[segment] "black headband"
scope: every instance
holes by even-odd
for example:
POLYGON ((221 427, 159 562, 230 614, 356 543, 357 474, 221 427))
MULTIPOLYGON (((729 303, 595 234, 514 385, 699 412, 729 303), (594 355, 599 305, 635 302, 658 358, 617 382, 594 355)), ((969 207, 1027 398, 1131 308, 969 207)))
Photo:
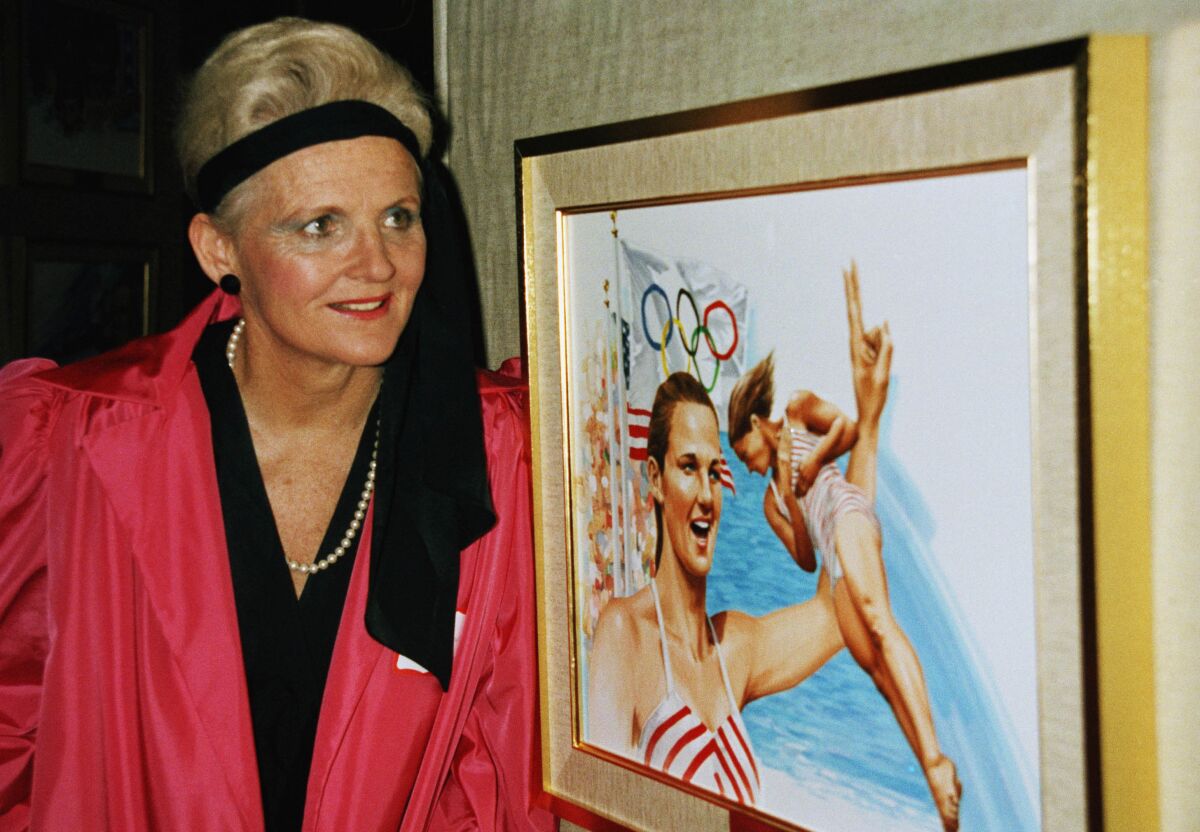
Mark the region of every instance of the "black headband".
POLYGON ((377 105, 361 100, 342 100, 311 108, 279 119, 237 140, 213 156, 201 167, 197 177, 197 191, 200 210, 211 214, 232 189, 273 162, 306 147, 328 142, 368 136, 390 137, 400 142, 419 164, 421 157, 419 144, 413 132, 389 111, 377 105))

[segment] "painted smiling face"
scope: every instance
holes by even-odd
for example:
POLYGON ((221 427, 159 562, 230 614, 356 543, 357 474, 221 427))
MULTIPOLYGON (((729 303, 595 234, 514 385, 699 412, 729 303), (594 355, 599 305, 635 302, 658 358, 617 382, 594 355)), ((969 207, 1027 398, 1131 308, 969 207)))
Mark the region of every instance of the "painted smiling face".
POLYGON ((274 162, 255 176, 253 201, 235 236, 236 265, 243 284, 242 298, 249 334, 257 349, 272 349, 291 360, 360 366, 378 365, 389 357, 408 319, 424 273, 426 245, 420 218, 421 193, 416 162, 397 141, 369 136, 311 146, 274 162))
POLYGON ((661 471, 656 463, 649 466, 652 494, 661 507, 665 540, 663 565, 672 552, 688 574, 705 576, 711 570, 722 503, 720 476, 721 455, 716 416, 708 406, 684 401, 675 406, 671 418, 669 440, 661 471))

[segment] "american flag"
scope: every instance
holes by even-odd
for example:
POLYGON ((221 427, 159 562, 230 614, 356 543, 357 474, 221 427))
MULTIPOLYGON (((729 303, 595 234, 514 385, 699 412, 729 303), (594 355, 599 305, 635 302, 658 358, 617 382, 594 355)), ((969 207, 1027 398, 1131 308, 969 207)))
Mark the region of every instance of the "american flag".
MULTIPOLYGON (((627 405, 626 409, 628 429, 629 453, 630 461, 639 462, 647 460, 648 456, 647 448, 651 415, 651 411, 627 405)), ((723 487, 729 489, 736 497, 736 489, 732 473, 723 454, 720 459, 719 475, 723 487)))
POLYGON ((736 496, 736 489, 732 473, 723 454, 720 460, 720 467, 719 474, 722 485, 726 488, 730 490, 733 495, 736 496))
POLYGON ((647 448, 651 415, 651 410, 635 408, 627 404, 626 409, 627 413, 629 448, 629 459, 635 462, 647 460, 648 456, 647 448))

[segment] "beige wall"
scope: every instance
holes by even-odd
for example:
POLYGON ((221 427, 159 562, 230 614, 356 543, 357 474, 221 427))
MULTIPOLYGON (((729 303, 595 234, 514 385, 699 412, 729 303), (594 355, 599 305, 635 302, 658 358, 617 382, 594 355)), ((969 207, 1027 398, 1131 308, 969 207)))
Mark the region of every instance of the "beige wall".
POLYGON ((1200 445, 1183 432, 1200 413, 1200 391, 1195 364, 1200 351, 1200 227, 1200 22, 1195 0, 1095 0, 958 2, 949 0, 700 3, 687 0, 437 0, 439 95, 454 127, 449 160, 464 196, 480 276, 489 361, 494 365, 520 349, 512 141, 519 138, 835 82, 1101 32, 1146 32, 1152 35, 1151 212, 1154 587, 1160 760, 1163 830, 1195 830, 1200 812, 1200 720, 1191 713, 1200 699, 1200 609, 1191 596, 1200 586, 1200 559, 1194 555, 1200 536, 1200 445))
POLYGON ((1200 344, 1200 172, 1200 21, 1180 27, 1157 41, 1156 94, 1152 104, 1151 255, 1151 386, 1152 518, 1156 643, 1158 730, 1164 831, 1200 830, 1200 720, 1195 713, 1200 699, 1200 606, 1195 595, 1200 588, 1200 451, 1190 431, 1200 413, 1200 383, 1197 368, 1200 344))

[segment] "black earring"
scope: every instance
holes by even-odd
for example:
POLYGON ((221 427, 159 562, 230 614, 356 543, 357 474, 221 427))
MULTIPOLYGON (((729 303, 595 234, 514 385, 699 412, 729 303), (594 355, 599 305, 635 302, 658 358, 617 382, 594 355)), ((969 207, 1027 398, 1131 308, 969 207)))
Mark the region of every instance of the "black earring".
POLYGON ((239 278, 233 274, 226 274, 219 280, 219 287, 226 295, 235 295, 239 294, 241 286, 239 278))

